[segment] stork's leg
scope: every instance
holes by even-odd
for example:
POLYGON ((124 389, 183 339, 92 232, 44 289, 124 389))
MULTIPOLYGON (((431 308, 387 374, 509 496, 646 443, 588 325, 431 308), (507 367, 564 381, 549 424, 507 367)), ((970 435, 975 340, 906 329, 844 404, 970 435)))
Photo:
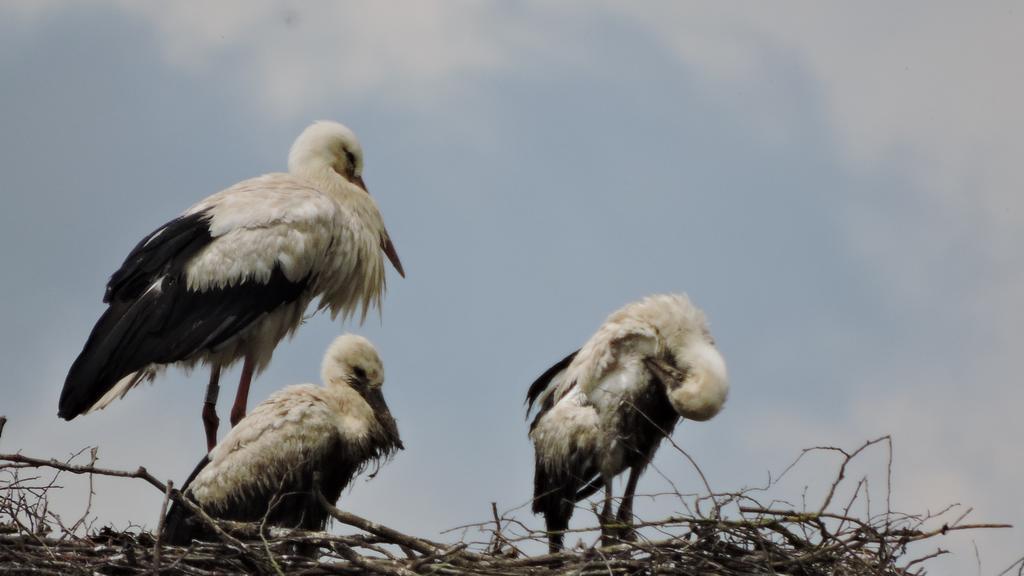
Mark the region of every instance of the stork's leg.
POLYGON ((630 469, 630 473, 619 508, 617 515, 617 520, 620 526, 619 535, 621 539, 631 541, 636 537, 633 525, 633 501, 639 478, 653 459, 659 443, 654 443, 650 447, 641 461, 636 462, 630 469))
POLYGON ((614 520, 612 509, 613 490, 612 479, 613 478, 609 477, 605 479, 605 496, 604 503, 600 519, 603 546, 610 546, 616 543, 615 534, 612 533, 611 526, 614 520))
POLYGON ((220 368, 217 364, 211 367, 210 381, 207 388, 206 395, 202 412, 202 419, 205 429, 208 453, 216 446, 217 440, 217 432, 219 425, 219 418, 216 413, 216 404, 219 393, 219 384, 220 368))
POLYGON ((545 514, 546 529, 548 533, 549 545, 549 552, 553 554, 563 551, 564 541, 564 531, 568 529, 568 523, 572 508, 564 499, 558 506, 558 509, 550 511, 545 514))
POLYGON ((230 416, 232 426, 237 425, 240 420, 245 416, 247 408, 247 400, 250 386, 253 374, 253 361, 251 356, 246 356, 244 362, 235 401, 232 408, 230 416))
POLYGON ((631 468, 630 473, 622 500, 620 503, 617 515, 617 523, 621 525, 618 531, 619 537, 624 540, 632 540, 636 537, 633 528, 633 514, 632 510, 634 495, 640 475, 645 467, 646 462, 635 465, 631 468))

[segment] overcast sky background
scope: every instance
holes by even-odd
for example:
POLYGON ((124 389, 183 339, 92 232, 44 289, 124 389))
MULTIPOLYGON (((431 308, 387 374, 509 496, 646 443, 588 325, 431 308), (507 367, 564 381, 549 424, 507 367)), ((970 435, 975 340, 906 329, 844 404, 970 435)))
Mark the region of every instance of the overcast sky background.
MULTIPOLYGON (((1024 333, 1024 211, 1023 16, 1017 2, 699 3, 506 3, 56 2, 8 0, 0 5, 0 161, 4 207, 0 212, 0 255, 4 264, 0 358, 5 371, 0 410, 10 418, 0 448, 51 458, 95 445, 109 468, 145 466, 159 477, 182 481, 202 454, 201 404, 207 374, 173 371, 104 411, 66 423, 54 416, 63 377, 101 311, 103 285, 138 239, 201 198, 246 177, 283 169, 292 139, 313 119, 336 119, 352 127, 364 143, 367 185, 379 203, 409 277, 390 274, 383 315, 358 328, 318 317, 278 347, 273 364, 253 385, 250 406, 286 384, 318 380, 323 349, 342 330, 356 330, 376 342, 387 368, 385 392, 407 446, 372 482, 357 480, 340 505, 397 528, 437 539, 442 529, 489 518, 492 500, 505 510, 529 501, 533 463, 521 401, 536 375, 585 341, 612 310, 653 292, 685 291, 706 311, 730 372, 733 390, 726 410, 712 422, 681 424, 673 437, 696 458, 716 491, 761 485, 808 446, 830 444, 850 447, 891 432, 895 442, 893 508, 921 513, 956 502, 974 508, 971 520, 1024 523, 1020 357, 1024 333)), ((932 563, 934 573, 977 574, 972 539, 979 548, 982 574, 996 574, 1024 553, 1024 528, 945 537, 955 556, 932 563)), ((101 522, 155 526, 162 496, 139 481, 100 480, 93 508, 101 522)), ((834 472, 834 457, 811 460, 773 494, 818 502, 834 472)), ((656 466, 683 491, 699 490, 699 480, 682 457, 663 447, 656 466)), ((878 508, 885 482, 884 449, 864 460, 878 508)), ((70 480, 56 504, 70 516, 81 512, 84 485, 70 480)), ((220 408, 225 424, 238 369, 225 376, 220 408)), ((668 483, 651 470, 639 491, 662 492, 668 483)), ((662 501, 639 508, 649 519, 675 510, 662 501)))

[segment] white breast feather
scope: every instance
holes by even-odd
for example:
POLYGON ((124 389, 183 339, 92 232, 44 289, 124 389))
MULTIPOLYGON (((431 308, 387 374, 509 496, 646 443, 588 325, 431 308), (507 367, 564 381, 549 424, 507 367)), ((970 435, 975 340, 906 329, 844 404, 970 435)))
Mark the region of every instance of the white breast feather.
POLYGON ((275 266, 280 265, 286 277, 292 281, 297 281, 327 264, 328 252, 339 239, 335 237, 342 229, 339 203, 295 177, 285 174, 271 174, 242 182, 210 197, 190 208, 186 214, 207 210, 212 214, 209 227, 215 240, 193 257, 186 268, 188 287, 194 291, 233 285, 248 279, 266 282, 275 266))
POLYGON ((188 287, 194 290, 230 285, 248 279, 266 281, 277 264, 289 280, 297 281, 314 271, 313 284, 308 291, 309 297, 320 295, 319 309, 328 308, 334 319, 340 314, 347 317, 359 310, 364 321, 370 307, 379 309, 385 286, 385 269, 380 244, 384 226, 376 201, 363 191, 324 192, 302 178, 286 174, 270 174, 239 183, 196 204, 186 214, 209 210, 213 216, 209 227, 216 240, 195 255, 186 268, 188 287))

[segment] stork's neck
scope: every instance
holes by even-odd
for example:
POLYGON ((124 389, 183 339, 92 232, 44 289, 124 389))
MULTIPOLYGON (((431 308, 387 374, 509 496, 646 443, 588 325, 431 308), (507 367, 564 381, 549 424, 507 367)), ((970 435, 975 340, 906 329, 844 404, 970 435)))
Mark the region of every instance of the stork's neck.
POLYGON ((349 182, 334 170, 332 166, 325 161, 318 159, 308 159, 300 164, 289 165, 289 172, 293 175, 309 181, 319 189, 334 194, 343 194, 347 192, 362 191, 357 187, 349 182))
POLYGON ((307 158, 301 163, 293 162, 289 164, 288 169, 292 174, 316 183, 326 188, 337 188, 348 182, 339 173, 335 171, 327 161, 317 158, 307 158))
POLYGON ((682 386, 670 392, 669 398, 678 413, 687 418, 700 421, 708 420, 717 414, 722 408, 728 396, 729 384, 724 359, 714 346, 706 342, 701 342, 692 345, 687 348, 682 365, 688 366, 687 376, 682 386))

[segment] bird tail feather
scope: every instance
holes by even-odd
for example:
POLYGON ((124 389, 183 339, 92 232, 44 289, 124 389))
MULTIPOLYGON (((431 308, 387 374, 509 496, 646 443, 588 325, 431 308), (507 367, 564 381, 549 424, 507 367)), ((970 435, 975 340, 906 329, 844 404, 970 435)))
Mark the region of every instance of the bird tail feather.
POLYGON ((123 398, 128 392, 142 382, 153 378, 153 371, 148 369, 143 369, 129 374, 120 380, 93 404, 86 409, 83 413, 87 414, 99 410, 104 409, 116 400, 123 398))
POLYGON ((148 367, 151 361, 144 358, 140 351, 148 323, 152 321, 153 303, 155 299, 147 295, 135 301, 112 303, 96 323, 82 351, 72 365, 66 378, 59 401, 58 417, 68 420, 94 409, 103 408, 148 377, 152 376, 153 370, 148 367))

